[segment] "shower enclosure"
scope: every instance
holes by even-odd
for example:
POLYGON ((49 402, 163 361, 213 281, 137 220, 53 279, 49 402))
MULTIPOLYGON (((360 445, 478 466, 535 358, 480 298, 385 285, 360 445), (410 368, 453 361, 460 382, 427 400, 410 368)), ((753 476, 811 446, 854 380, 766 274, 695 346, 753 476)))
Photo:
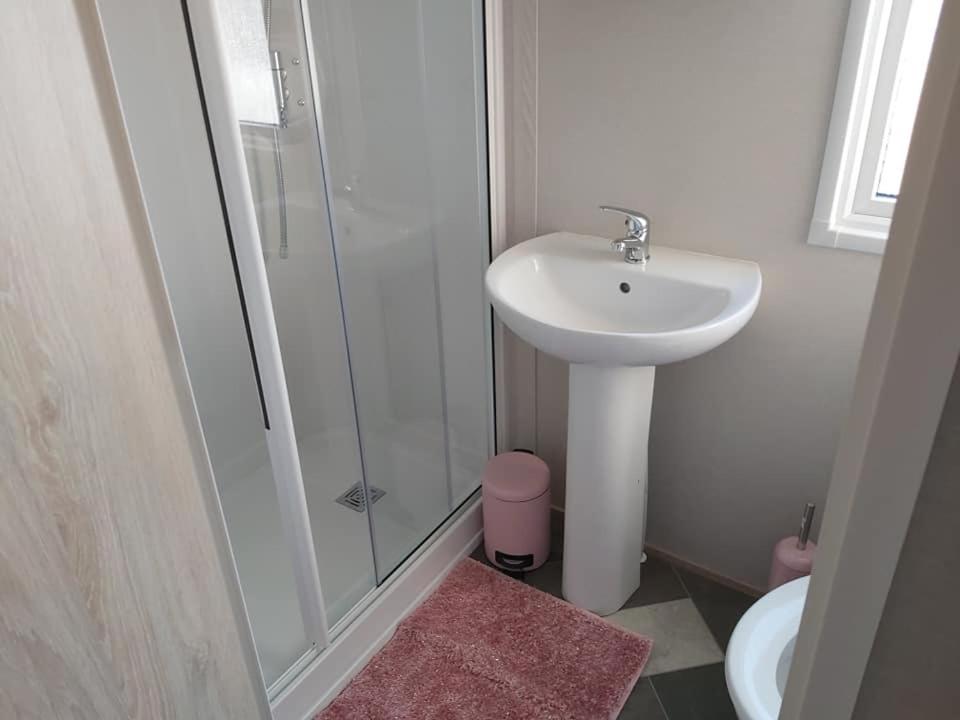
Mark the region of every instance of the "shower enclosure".
MULTIPOLYGON (((251 211, 247 217, 225 204, 233 237, 231 249, 250 352, 223 353, 216 374, 254 377, 244 398, 232 397, 229 412, 196 396, 265 682, 275 693, 349 623, 381 584, 477 490, 484 461, 493 451, 491 328, 481 280, 489 259, 482 1, 472 0, 199 0, 185 3, 192 16, 204 5, 215 19, 213 28, 191 17, 199 80, 204 92, 224 193, 245 196, 251 211), (244 223, 259 237, 258 253, 240 240, 244 223), (219 82, 226 88, 230 107, 220 107, 211 88, 219 82), (234 124, 233 147, 218 130, 218 118, 234 124)), ((189 367, 191 341, 183 340, 189 367)))

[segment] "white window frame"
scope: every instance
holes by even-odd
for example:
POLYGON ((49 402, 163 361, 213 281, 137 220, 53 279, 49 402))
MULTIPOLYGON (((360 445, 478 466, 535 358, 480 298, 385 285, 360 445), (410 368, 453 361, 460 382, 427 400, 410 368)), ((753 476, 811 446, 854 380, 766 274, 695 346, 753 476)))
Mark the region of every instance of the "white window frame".
POLYGON ((896 72, 911 6, 913 0, 852 0, 819 187, 808 239, 811 244, 880 254, 884 251, 896 200, 874 197, 882 140, 894 88, 896 72))

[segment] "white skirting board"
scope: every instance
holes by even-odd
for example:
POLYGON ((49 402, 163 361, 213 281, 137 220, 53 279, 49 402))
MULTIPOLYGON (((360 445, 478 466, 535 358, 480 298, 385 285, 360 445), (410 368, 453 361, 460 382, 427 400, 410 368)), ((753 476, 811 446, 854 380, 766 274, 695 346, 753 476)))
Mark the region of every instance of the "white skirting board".
POLYGON ((391 637, 398 623, 415 609, 435 588, 462 558, 470 554, 479 544, 482 538, 481 502, 478 494, 447 526, 384 585, 377 589, 377 597, 273 702, 271 706, 274 720, 307 720, 328 705, 366 663, 391 637))

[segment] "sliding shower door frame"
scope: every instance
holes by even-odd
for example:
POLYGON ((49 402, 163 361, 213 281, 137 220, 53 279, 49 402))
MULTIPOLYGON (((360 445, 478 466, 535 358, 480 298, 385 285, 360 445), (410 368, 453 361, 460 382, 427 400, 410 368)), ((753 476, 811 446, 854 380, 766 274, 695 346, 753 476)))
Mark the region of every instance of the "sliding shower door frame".
POLYGON ((329 635, 319 571, 287 386, 252 191, 249 182, 239 122, 232 104, 225 48, 216 14, 215 0, 182 0, 195 55, 210 137, 216 157, 223 197, 236 254, 237 270, 244 289, 253 348, 260 371, 264 408, 269 420, 266 437, 275 480, 288 553, 292 559, 300 604, 308 641, 314 645, 267 690, 272 698, 329 644, 329 635))

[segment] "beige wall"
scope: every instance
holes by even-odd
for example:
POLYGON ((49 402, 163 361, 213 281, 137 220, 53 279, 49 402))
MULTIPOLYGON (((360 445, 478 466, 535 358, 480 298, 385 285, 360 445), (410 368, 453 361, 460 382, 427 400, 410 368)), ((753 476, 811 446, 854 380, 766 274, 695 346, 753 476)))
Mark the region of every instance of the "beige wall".
POLYGON ((960 365, 955 372, 912 518, 861 687, 853 717, 874 720, 902 718, 952 718, 960 705, 960 656, 957 652, 957 639, 960 626, 956 611, 960 589, 960 526, 957 516, 960 502, 960 365))
MULTIPOLYGON (((513 158, 536 157, 535 232, 564 229, 613 237, 623 229, 618 221, 595 210, 603 202, 635 207, 651 215, 653 243, 754 260, 763 270, 764 290, 756 317, 736 339, 706 356, 658 370, 650 445, 650 543, 721 574, 756 585, 764 584, 772 543, 795 530, 803 502, 823 503, 840 426, 845 416, 880 262, 877 256, 814 247, 806 244, 847 14, 846 3, 824 0, 802 3, 607 0, 592 3, 552 0, 539 3, 536 20, 536 148, 525 153, 514 136, 513 158)), ((542 353, 537 358, 536 446, 555 472, 557 502, 562 504, 566 406, 566 366, 542 353)))

